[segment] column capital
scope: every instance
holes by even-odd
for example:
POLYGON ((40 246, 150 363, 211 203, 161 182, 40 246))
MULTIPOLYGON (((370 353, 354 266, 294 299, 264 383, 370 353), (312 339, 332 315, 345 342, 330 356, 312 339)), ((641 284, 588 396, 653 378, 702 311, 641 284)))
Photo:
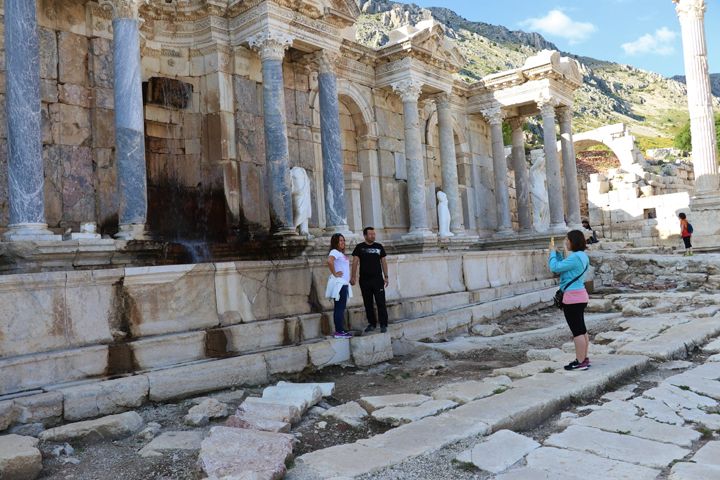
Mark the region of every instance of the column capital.
POLYGON ((262 60, 282 60, 287 49, 292 45, 293 37, 287 33, 269 30, 265 30, 249 38, 248 41, 250 48, 258 52, 262 60))
POLYGON ((704 16, 707 6, 704 0, 672 0, 676 5, 676 11, 679 18, 688 17, 702 19, 704 16))
POLYGON ((542 94, 535 100, 540 110, 543 117, 555 116, 555 108, 559 105, 559 101, 555 98, 548 94, 542 94))
POLYGON ((521 129, 525 122, 525 118, 520 116, 516 116, 518 117, 512 117, 508 119, 507 120, 512 130, 521 129))
POLYGON ((409 102, 417 102, 420 96, 423 83, 413 79, 406 79, 393 83, 391 86, 394 92, 399 95, 404 103, 409 102))
POLYGON ((449 92, 442 92, 432 96, 435 102, 437 107, 440 108, 449 107, 450 105, 451 96, 449 92))
POLYGON ((318 66, 318 72, 322 74, 327 73, 336 74, 336 69, 337 61, 341 55, 337 52, 326 50, 320 50, 314 53, 314 59, 318 66))
POLYGON ((497 105, 492 106, 484 109, 482 109, 481 113, 486 120, 490 125, 498 125, 502 123, 504 116, 501 106, 497 105))
POLYGON ((149 3, 149 0, 99 0, 100 6, 106 9, 111 9, 113 12, 113 17, 116 19, 139 19, 139 9, 141 5, 149 3))
POLYGON ((556 114, 560 122, 568 122, 568 123, 572 121, 573 111, 572 106, 562 106, 556 107, 556 114))

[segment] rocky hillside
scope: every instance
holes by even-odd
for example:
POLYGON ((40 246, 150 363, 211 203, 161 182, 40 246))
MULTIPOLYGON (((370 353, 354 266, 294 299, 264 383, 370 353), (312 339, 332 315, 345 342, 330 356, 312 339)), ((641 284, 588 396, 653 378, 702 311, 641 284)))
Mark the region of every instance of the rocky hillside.
MULTIPOLYGON (((720 74, 711 74, 710 76, 711 88, 714 96, 720 97, 720 74)), ((678 75, 673 77, 673 79, 682 83, 685 83, 685 75, 678 75)))
MULTIPOLYGON (((586 84, 576 93, 576 131, 582 131, 613 123, 622 122, 628 123, 643 149, 670 145, 677 130, 687 121, 686 88, 682 82, 630 66, 564 53, 580 60, 586 84)), ((445 8, 422 8, 415 5, 383 0, 357 0, 363 13, 359 21, 357 37, 360 42, 374 48, 384 45, 388 40, 388 32, 400 26, 417 22, 431 17, 446 25, 446 34, 454 40, 468 61, 467 67, 459 73, 465 80, 474 81, 489 73, 520 67, 527 57, 542 49, 558 49, 539 34, 510 30, 504 27, 468 20, 445 8)))

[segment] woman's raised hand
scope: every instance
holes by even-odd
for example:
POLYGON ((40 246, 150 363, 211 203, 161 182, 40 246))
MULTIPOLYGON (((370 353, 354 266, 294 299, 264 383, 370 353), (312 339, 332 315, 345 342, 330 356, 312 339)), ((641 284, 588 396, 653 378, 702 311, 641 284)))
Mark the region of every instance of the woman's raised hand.
POLYGON ((549 247, 548 247, 550 251, 552 251, 556 250, 555 244, 555 240, 554 237, 551 237, 551 239, 549 243, 549 247))

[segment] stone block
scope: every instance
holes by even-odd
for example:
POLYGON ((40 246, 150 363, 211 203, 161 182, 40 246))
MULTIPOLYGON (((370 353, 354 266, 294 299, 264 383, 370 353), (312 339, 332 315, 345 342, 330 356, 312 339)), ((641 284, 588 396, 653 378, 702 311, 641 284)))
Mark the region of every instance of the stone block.
POLYGON ((106 89, 110 89, 114 88, 113 81, 113 54, 112 41, 105 38, 98 37, 90 39, 90 55, 89 59, 90 79, 90 86, 106 89))
POLYGON ((323 335, 322 328, 322 314, 306 314, 298 317, 302 330, 302 340, 305 341, 319 338, 323 335))
POLYGON ((65 161, 62 178, 62 190, 63 220, 65 224, 78 225, 83 222, 95 219, 95 201, 93 193, 94 179, 92 149, 85 146, 73 147, 63 150, 68 154, 63 160, 65 161))
POLYGON ((404 407, 408 406, 412 407, 420 405, 433 399, 427 395, 413 394, 393 394, 391 395, 362 397, 358 402, 369 414, 377 410, 389 407, 404 407))
POLYGON ((227 351, 241 353, 277 347, 286 344, 285 334, 286 322, 282 319, 277 320, 268 320, 242 324, 228 327, 222 329, 227 339, 227 351))
POLYGON ((148 377, 140 375, 99 382, 59 389, 62 400, 62 413, 66 421, 73 421, 121 412, 141 406, 147 399, 149 390, 148 377))
POLYGON ((101 108, 93 108, 91 111, 92 133, 92 145, 96 148, 113 148, 115 145, 115 132, 114 111, 109 109, 101 108))
POLYGON ((278 403, 274 401, 266 399, 253 397, 249 397, 238 407, 237 415, 244 415, 250 418, 256 418, 276 421, 281 422, 294 423, 300 420, 302 413, 296 406, 286 404, 278 403))
POLYGON ((351 358, 350 351, 350 341, 346 339, 327 339, 322 341, 308 344, 307 346, 311 365, 318 368, 322 368, 326 366, 349 363, 351 358))
POLYGON ((396 426, 416 421, 426 417, 433 416, 456 407, 458 404, 449 400, 441 399, 443 400, 431 400, 423 403, 417 406, 405 406, 397 407, 391 406, 375 410, 371 415, 377 421, 391 425, 396 426))
POLYGON ((123 289, 128 299, 134 306, 130 321, 130 331, 134 337, 171 333, 217 326, 219 322, 216 306, 214 274, 215 270, 213 264, 196 264, 192 265, 182 265, 126 268, 123 289))
POLYGON ((67 83, 85 86, 88 84, 88 51, 89 45, 87 37, 68 32, 62 31, 58 33, 58 57, 62 60, 58 63, 59 77, 60 83, 67 83))
POLYGON ((196 426, 200 426, 207 425, 210 419, 222 418, 228 416, 228 406, 214 398, 207 398, 198 404, 190 408, 184 420, 187 425, 196 426))
POLYGON ((444 399, 451 400, 460 404, 464 404, 475 400, 493 395, 500 387, 490 382, 473 380, 448 384, 441 387, 432 392, 432 398, 437 399, 444 399))
POLYGON ((46 442, 70 442, 79 440, 98 441, 122 438, 137 432, 143 427, 144 423, 143 418, 136 412, 132 411, 114 415, 107 416, 98 419, 72 423, 50 429, 45 431, 40 434, 40 440, 46 442))
POLYGON ((350 338, 350 350, 354 364, 358 366, 366 366, 387 361, 393 358, 393 354, 391 336, 388 332, 384 334, 374 334, 350 338))
POLYGON ((176 450, 190 451, 199 450, 204 436, 203 432, 199 431, 168 431, 155 438, 138 452, 141 457, 158 457, 169 451, 178 451, 176 450))
POLYGON ((22 423, 31 423, 44 422, 50 420, 56 420, 62 417, 63 413, 63 395, 58 392, 49 392, 15 399, 16 419, 22 423))
POLYGON ((53 142, 59 145, 83 145, 90 140, 91 134, 91 130, 89 110, 85 108, 73 105, 69 105, 62 103, 54 103, 49 106, 49 110, 53 142))
POLYGON ((149 397, 150 401, 162 401, 195 395, 207 392, 245 385, 258 385, 268 382, 268 366, 262 354, 254 354, 212 361, 155 371, 147 373, 150 385, 149 397))
POLYGON ((341 405, 333 407, 325 411, 322 415, 324 417, 329 417, 334 418, 351 426, 356 427, 362 426, 368 415, 367 412, 356 402, 352 401, 341 405))
POLYGON ((61 103, 89 108, 91 105, 91 97, 89 88, 83 86, 71 84, 60 84, 58 87, 58 98, 61 103))
POLYGON ((284 383, 274 386, 266 387, 263 391, 262 398, 272 402, 297 406, 299 411, 303 413, 309 408, 317 404, 323 398, 322 391, 318 385, 314 384, 298 384, 284 383))
POLYGON ((515 471, 518 476, 512 477, 501 476, 497 479, 508 480, 533 479, 525 471, 541 472, 542 478, 590 478, 587 472, 597 472, 592 478, 598 480, 612 478, 623 478, 637 480, 655 480, 661 471, 625 462, 612 460, 584 452, 554 448, 542 447, 531 452, 526 458, 528 468, 522 468, 515 471))
POLYGON ((253 417, 243 414, 238 414, 229 417, 226 423, 226 426, 236 428, 281 433, 289 433, 291 428, 290 423, 286 422, 253 417))
POLYGON ((10 427, 15 421, 17 416, 17 411, 14 402, 11 400, 6 400, 4 401, 0 401, 0 432, 10 427))
POLYGON ((57 80, 58 76, 58 51, 56 31, 41 27, 38 30, 40 49, 40 75, 41 79, 57 80))
POLYGON ((463 452, 456 457, 456 460, 463 463, 471 463, 482 470, 488 472, 497 474, 503 472, 526 456, 528 454, 541 446, 531 438, 516 433, 509 430, 501 430, 489 436, 489 437, 469 450, 463 452))
POLYGON ((0 437, 0 475, 3 479, 12 480, 31 480, 36 478, 40 473, 42 469, 42 456, 40 451, 37 447, 38 443, 38 439, 31 437, 12 434, 0 437))
POLYGON ((135 362, 139 369, 150 369, 203 359, 206 355, 206 335, 203 331, 158 336, 136 341, 130 344, 135 362))
POLYGON ((297 373, 301 372, 308 367, 309 363, 308 347, 305 345, 290 347, 285 347, 263 353, 263 355, 266 361, 269 375, 273 375, 281 373, 297 373))

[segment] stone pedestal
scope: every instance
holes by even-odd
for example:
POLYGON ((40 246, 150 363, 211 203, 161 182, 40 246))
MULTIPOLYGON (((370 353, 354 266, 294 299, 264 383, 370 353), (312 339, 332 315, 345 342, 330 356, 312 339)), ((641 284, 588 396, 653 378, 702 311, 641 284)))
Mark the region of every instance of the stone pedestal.
POLYGON ((272 227, 276 235, 285 236, 296 236, 293 226, 293 214, 291 194, 291 181, 289 163, 289 152, 287 134, 283 75, 282 64, 285 51, 292 43, 292 37, 279 32, 265 31, 249 39, 249 46, 259 52, 262 64, 263 88, 263 106, 268 195, 270 202, 270 212, 272 227))
POLYGON ((442 178, 443 187, 442 189, 447 196, 451 220, 450 229, 453 234, 462 235, 465 231, 463 223, 463 212, 458 185, 458 175, 456 153, 449 93, 443 93, 435 96, 435 101, 437 110, 442 178))
POLYGON ((530 203, 530 183, 528 169, 526 160, 524 135, 522 129, 523 119, 518 117, 508 120, 512 130, 512 158, 515 180, 517 209, 518 213, 519 233, 529 233, 532 229, 532 217, 530 203))
POLYGON ((36 5, 34 0, 7 0, 5 4, 5 51, 7 91, 6 96, 6 110, 8 133, 8 183, 9 205, 9 229, 4 238, 10 241, 55 240, 60 238, 48 230, 45 222, 43 161, 42 154, 40 73, 39 60, 39 44, 36 15, 36 5))
POLYGON ((542 114, 543 123, 544 151, 545 155, 546 177, 549 204, 550 218, 550 230, 557 232, 564 232, 567 228, 564 217, 563 198, 563 189, 561 181, 560 168, 558 159, 555 114, 556 100, 547 98, 542 98, 537 101, 542 114))
POLYGON ((509 191, 507 183, 507 164, 504 146, 502 128, 502 120, 503 118, 500 106, 483 110, 483 115, 490 125, 491 130, 492 150, 494 178, 495 184, 495 194, 498 224, 497 235, 504 236, 513 234, 510 207, 509 191))
POLYGON ((689 206, 691 211, 688 217, 689 222, 693 225, 693 230, 692 243, 694 247, 708 247, 720 245, 720 195, 716 194, 705 194, 691 197, 689 206))
POLYGON ((565 190, 567 203, 567 217, 568 227, 574 229, 578 229, 582 228, 580 210, 580 203, 576 157, 574 147, 572 133, 572 108, 568 106, 564 106, 557 109, 560 127, 561 143, 565 190))

